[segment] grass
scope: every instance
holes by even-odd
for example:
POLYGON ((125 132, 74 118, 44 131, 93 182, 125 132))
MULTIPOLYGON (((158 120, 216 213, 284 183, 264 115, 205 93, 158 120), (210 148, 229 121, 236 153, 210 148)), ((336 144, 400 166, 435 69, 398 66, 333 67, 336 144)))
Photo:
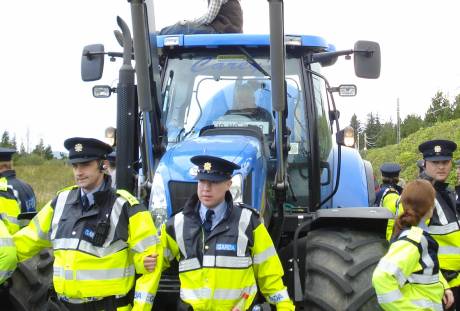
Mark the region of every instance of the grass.
POLYGON ((19 163, 14 166, 18 177, 28 183, 33 187, 37 200, 37 210, 39 210, 50 200, 56 196, 56 192, 64 188, 75 184, 71 167, 61 160, 52 160, 50 161, 45 161, 41 164, 23 164, 19 163))

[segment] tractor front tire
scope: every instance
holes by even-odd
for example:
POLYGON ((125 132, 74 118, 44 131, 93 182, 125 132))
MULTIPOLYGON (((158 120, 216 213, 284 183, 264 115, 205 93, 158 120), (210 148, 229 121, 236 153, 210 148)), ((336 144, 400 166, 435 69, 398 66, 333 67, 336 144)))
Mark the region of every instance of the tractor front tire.
POLYGON ((59 310, 57 304, 50 299, 50 294, 52 290, 53 263, 54 259, 51 249, 46 249, 41 251, 38 255, 26 261, 19 263, 16 270, 8 281, 9 291, 9 299, 15 311, 38 311, 59 310))
POLYGON ((373 271, 380 259, 386 252, 388 244, 383 235, 372 232, 346 228, 322 228, 311 232, 307 236, 305 269, 306 273, 305 284, 305 310, 318 311, 360 311, 381 310, 376 299, 376 295, 371 283, 373 271))

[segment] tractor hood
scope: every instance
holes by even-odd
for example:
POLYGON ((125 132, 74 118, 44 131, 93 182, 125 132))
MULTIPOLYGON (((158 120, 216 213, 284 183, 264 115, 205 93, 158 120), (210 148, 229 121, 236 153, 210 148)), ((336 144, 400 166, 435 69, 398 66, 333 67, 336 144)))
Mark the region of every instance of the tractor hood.
POLYGON ((196 174, 196 166, 189 159, 196 155, 210 155, 220 157, 233 162, 241 166, 241 169, 234 172, 234 174, 240 173, 245 177, 253 169, 259 166, 257 162, 261 162, 261 144, 256 138, 237 135, 217 135, 215 136, 209 136, 197 137, 177 144, 167 151, 166 155, 162 158, 160 166, 168 171, 162 174, 165 181, 169 180, 180 181, 194 181, 196 174))

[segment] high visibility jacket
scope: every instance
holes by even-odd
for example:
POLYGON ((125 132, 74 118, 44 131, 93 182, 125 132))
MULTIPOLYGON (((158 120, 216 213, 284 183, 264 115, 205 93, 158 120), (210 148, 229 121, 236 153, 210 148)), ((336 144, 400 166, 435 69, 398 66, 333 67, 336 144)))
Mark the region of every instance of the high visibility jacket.
POLYGON ((444 290, 447 284, 439 270, 439 263, 436 255, 438 248, 436 241, 426 232, 419 227, 412 227, 403 231, 395 242, 391 244, 387 253, 379 262, 373 274, 372 282, 375 289, 380 306, 385 310, 408 310, 443 310, 442 305, 442 298, 444 294, 444 290))
POLYGON ((7 184, 7 180, 3 177, 4 178, 0 178, 0 214, 10 234, 13 234, 19 230, 19 223, 17 218, 20 212, 20 207, 16 197, 14 195, 13 189, 7 184))
POLYGON ((21 212, 29 212, 36 211, 36 199, 35 194, 31 186, 25 182, 17 178, 15 170, 6 170, 0 174, 0 178, 4 177, 7 181, 8 185, 12 187, 13 192, 19 203, 21 212))
POLYGON ((227 210, 223 220, 215 226, 208 236, 205 236, 198 210, 200 203, 196 194, 189 200, 183 210, 170 219, 162 228, 161 238, 164 249, 164 268, 168 267, 170 261, 175 258, 179 261, 180 295, 182 300, 192 305, 195 311, 204 310, 231 310, 245 292, 249 295, 245 305, 245 310, 249 308, 257 292, 257 285, 268 302, 276 304, 277 310, 294 310, 294 306, 289 298, 286 288, 282 281, 283 269, 280 261, 267 230, 259 220, 257 213, 249 207, 242 205, 233 205, 230 193, 226 193, 227 210))
POLYGON ((28 226, 22 229, 14 235, 19 260, 23 261, 33 256, 41 249, 52 246, 54 253, 54 270, 53 281, 56 292, 63 300, 75 303, 116 295, 125 296, 135 286, 133 310, 150 310, 156 293, 161 272, 161 259, 154 271, 150 273, 144 268, 144 257, 155 253, 162 257, 162 248, 150 213, 128 192, 121 190, 116 191, 110 187, 110 180, 106 178, 105 187, 101 191, 94 193, 95 204, 86 211, 82 208, 80 187, 75 186, 63 190, 34 217, 28 226), (93 240, 97 234, 97 223, 103 220, 111 225, 102 246, 96 246, 93 240), (142 275, 135 281, 135 273, 142 275))
POLYGON ((450 287, 455 287, 460 286, 460 235, 459 216, 456 207, 456 202, 455 193, 447 187, 447 183, 436 182, 434 185, 436 192, 435 208, 431 219, 428 226, 429 232, 439 245, 439 250, 438 255, 440 267, 446 277, 449 274, 455 276, 449 282, 450 287))
MULTIPOLYGON (((381 189, 377 195, 376 202, 376 206, 384 207, 394 214, 396 216, 396 210, 398 206, 397 204, 401 193, 402 193, 402 188, 396 185, 391 185, 385 184, 387 185, 382 185, 381 189)), ((386 238, 389 242, 392 235, 394 224, 394 219, 389 219, 388 221, 386 233, 386 238)), ((401 212, 403 211, 398 211, 401 212)))
POLYGON ((0 284, 3 284, 5 280, 9 278, 12 274, 16 268, 17 262, 16 248, 15 247, 11 236, 6 226, 0 216, 0 284))

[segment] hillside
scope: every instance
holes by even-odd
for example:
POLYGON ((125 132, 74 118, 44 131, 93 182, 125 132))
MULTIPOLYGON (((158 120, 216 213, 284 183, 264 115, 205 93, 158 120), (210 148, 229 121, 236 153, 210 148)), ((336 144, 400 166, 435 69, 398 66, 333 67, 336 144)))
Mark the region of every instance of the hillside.
POLYGON ((41 209, 45 204, 55 196, 57 191, 65 187, 73 185, 74 183, 73 175, 71 166, 67 165, 63 160, 52 160, 50 161, 44 161, 43 163, 31 164, 16 163, 14 167, 17 173, 18 178, 23 180, 30 184, 33 188, 37 198, 37 209, 41 209))
MULTIPOLYGON (((413 180, 418 174, 418 169, 416 165, 417 160, 422 159, 422 155, 418 150, 418 145, 426 140, 437 139, 446 139, 454 141, 460 146, 460 119, 456 119, 451 121, 440 123, 428 128, 424 128, 416 132, 401 140, 400 145, 391 145, 380 148, 368 150, 362 152, 363 158, 371 162, 373 166, 375 176, 380 180, 380 173, 379 168, 383 162, 396 162, 400 164, 402 169, 400 176, 406 181, 413 180)), ((449 182, 453 185, 456 183, 455 169, 453 169, 449 178, 449 182)), ((460 159, 460 152, 458 149, 454 154, 454 160, 460 159)))

